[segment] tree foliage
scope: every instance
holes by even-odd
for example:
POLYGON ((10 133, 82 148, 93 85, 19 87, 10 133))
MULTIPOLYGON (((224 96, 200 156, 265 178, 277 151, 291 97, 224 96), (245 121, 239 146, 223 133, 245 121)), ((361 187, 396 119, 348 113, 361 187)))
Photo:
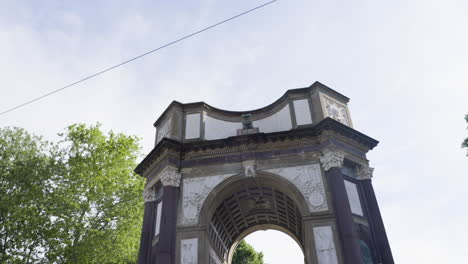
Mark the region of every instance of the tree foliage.
POLYGON ((263 253, 261 252, 256 252, 255 249, 244 240, 242 240, 237 247, 233 257, 232 263, 235 264, 264 264, 263 257, 263 253))
POLYGON ((68 127, 58 143, 50 143, 19 128, 0 128, 0 263, 134 263, 136 259, 143 212, 143 202, 141 194, 145 182, 133 172, 139 150, 137 138, 111 132, 104 134, 98 125, 89 127, 79 124, 68 127))
MULTIPOLYGON (((468 136, 462 143, 462 148, 467 148, 467 154, 466 154, 468 157, 468 136)), ((468 125, 468 114, 465 115, 465 120, 467 123, 468 125)), ((468 130, 468 127, 467 128, 468 130)))

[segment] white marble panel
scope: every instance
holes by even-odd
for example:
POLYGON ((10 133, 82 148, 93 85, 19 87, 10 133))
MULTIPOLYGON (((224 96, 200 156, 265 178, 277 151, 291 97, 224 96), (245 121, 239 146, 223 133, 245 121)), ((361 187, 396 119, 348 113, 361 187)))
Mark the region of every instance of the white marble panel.
POLYGON ((361 204, 359 197, 359 195, 356 184, 347 180, 344 180, 345 184, 345 186, 352 213, 362 216, 363 216, 363 212, 361 204))
POLYGON ((181 264, 197 264, 198 262, 198 238, 194 238, 190 239, 187 239, 181 240, 181 255, 180 253, 181 259, 181 264))
POLYGON ((182 201, 183 205, 182 212, 183 212, 182 219, 182 225, 194 225, 198 223, 200 211, 202 207, 205 200, 211 191, 220 183, 234 174, 225 174, 223 175, 218 175, 183 179, 183 194, 182 201))
POLYGON ((286 131, 291 129, 292 127, 289 105, 287 103, 281 110, 270 116, 263 119, 257 120, 252 122, 254 127, 258 127, 260 132, 268 133, 282 131, 286 131))
POLYGON ((320 166, 319 163, 315 164, 300 166, 280 168, 267 170, 266 171, 276 174, 286 179, 294 185, 301 192, 308 204, 310 212, 316 212, 328 210, 328 206, 321 174, 320 166))
POLYGON ((222 120, 217 119, 207 115, 205 115, 205 139, 210 140, 225 138, 238 135, 237 134, 237 129, 241 129, 242 127, 242 123, 240 122, 230 122, 222 120))
POLYGON ((297 125, 301 125, 310 124, 312 123, 311 115, 309 105, 309 103, 307 99, 302 99, 300 100, 295 100, 293 101, 294 109, 296 120, 297 125))
POLYGON ((338 264, 338 258, 337 260, 336 250, 333 237, 333 232, 331 226, 322 226, 318 227, 314 227, 313 230, 315 244, 317 255, 318 260, 318 264, 338 264))
POLYGON ((185 136, 186 139, 200 138, 200 121, 201 115, 200 113, 196 113, 194 114, 187 114, 186 117, 185 136))
POLYGON ((160 227, 162 214, 162 206, 163 202, 159 202, 157 206, 156 215, 155 232, 155 236, 159 235, 160 231, 160 227))

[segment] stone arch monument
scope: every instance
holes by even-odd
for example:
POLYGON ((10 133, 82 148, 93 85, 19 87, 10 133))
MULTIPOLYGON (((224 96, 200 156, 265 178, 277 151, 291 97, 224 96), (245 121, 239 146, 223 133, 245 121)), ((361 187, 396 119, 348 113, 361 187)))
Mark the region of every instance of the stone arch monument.
POLYGON ((145 206, 139 257, 138 262, 142 264, 231 264, 233 252, 242 238, 257 230, 272 229, 284 232, 296 241, 304 253, 304 264, 371 263, 394 263, 385 230, 371 182, 373 170, 370 166, 365 154, 379 143, 354 129, 347 105, 349 98, 316 81, 311 87, 288 90, 282 97, 272 104, 257 110, 237 112, 218 109, 202 102, 185 104, 173 101, 155 123, 156 131, 155 147, 137 167, 136 172, 148 180, 144 190, 145 206))

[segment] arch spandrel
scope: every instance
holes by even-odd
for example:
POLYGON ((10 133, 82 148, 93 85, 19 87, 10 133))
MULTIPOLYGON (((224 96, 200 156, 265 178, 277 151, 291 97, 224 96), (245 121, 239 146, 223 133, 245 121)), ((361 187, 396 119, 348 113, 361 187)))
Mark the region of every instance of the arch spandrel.
POLYGON ((307 175, 307 169, 314 168, 315 170, 315 165, 303 165, 305 166, 287 167, 280 169, 273 169, 265 171, 258 171, 255 177, 246 177, 243 173, 237 174, 225 174, 182 179, 182 215, 179 224, 183 226, 188 226, 208 223, 199 217, 204 215, 205 210, 211 211, 214 209, 210 202, 208 206, 204 203, 207 201, 214 201, 219 200, 226 187, 235 188, 236 186, 235 182, 244 179, 248 179, 271 182, 287 190, 286 192, 291 193, 297 203, 301 204, 301 213, 306 216, 311 212, 316 212, 319 210, 310 210, 311 206, 303 206, 310 204, 310 198, 312 193, 316 191, 324 195, 323 184, 321 178, 311 178, 315 180, 300 179, 298 178, 307 175), (305 183, 308 187, 301 186, 301 183, 305 183))
MULTIPOLYGON (((282 181, 280 185, 287 186, 288 191, 294 195, 296 201, 302 201, 306 204, 308 209, 302 211, 303 216, 312 213, 326 211, 328 210, 328 203, 320 166, 318 163, 307 164, 307 165, 283 167, 258 171, 255 179, 262 181, 268 178, 276 178, 282 181)), ((196 225, 200 223, 200 216, 205 207, 205 201, 209 201, 218 200, 219 194, 224 187, 230 185, 238 180, 245 179, 249 179, 243 173, 237 174, 232 173, 230 174, 225 174, 183 179, 182 212, 182 216, 179 223, 185 226, 192 225, 196 225)))
POLYGON ((210 193, 222 182, 236 174, 230 174, 225 174, 183 179, 182 190, 182 217, 180 221, 180 224, 185 226, 190 225, 197 225, 199 222, 199 217, 202 207, 210 193))
POLYGON ((321 168, 319 163, 311 163, 313 164, 298 166, 284 167, 266 170, 268 172, 281 176, 290 182, 299 190, 306 200, 309 207, 310 213, 319 212, 328 210, 328 203, 321 168))

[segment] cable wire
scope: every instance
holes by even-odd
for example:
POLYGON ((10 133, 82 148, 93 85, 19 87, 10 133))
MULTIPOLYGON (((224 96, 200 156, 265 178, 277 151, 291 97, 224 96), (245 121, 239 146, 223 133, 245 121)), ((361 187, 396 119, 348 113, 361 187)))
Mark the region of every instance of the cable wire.
POLYGON ((197 31, 163 45, 159 47, 149 51, 127 60, 113 66, 105 69, 74 82, 65 86, 45 94, 26 102, 6 110, 0 113, 0 116, 20 108, 44 98, 54 94, 71 87, 75 85, 90 79, 107 72, 124 65, 136 60, 167 47, 194 36, 218 26, 242 16, 278 1, 279 0, 273 0, 253 8, 231 17, 197 31))

